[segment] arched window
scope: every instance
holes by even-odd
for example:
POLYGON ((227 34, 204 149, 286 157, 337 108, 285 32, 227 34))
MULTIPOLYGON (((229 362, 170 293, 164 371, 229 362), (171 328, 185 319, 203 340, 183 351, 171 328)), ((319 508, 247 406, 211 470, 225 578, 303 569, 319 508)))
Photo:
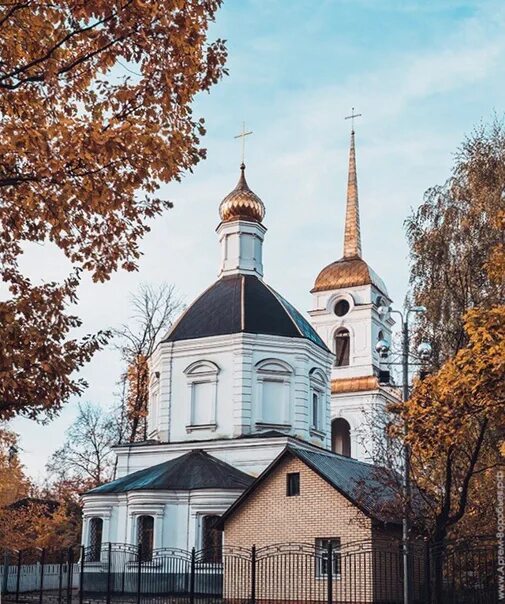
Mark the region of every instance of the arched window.
POLYGON ((217 385, 219 368, 214 362, 203 360, 191 364, 184 372, 186 374, 189 391, 189 395, 188 418, 186 427, 188 431, 200 429, 210 429, 215 430, 216 426, 217 406, 217 385))
POLYGON ((335 349, 336 359, 335 363, 337 367, 349 366, 350 354, 350 335, 347 329, 344 328, 339 330, 336 334, 335 339, 335 349))
POLYGON ((154 526, 154 517, 149 515, 143 515, 138 517, 137 522, 137 545, 139 546, 139 550, 141 561, 151 561, 153 556, 154 526))
POLYGON ((103 530, 103 519, 99 517, 94 517, 89 520, 88 554, 87 561, 92 562, 99 562, 101 558, 101 554, 103 530))
POLYGON ((261 362, 256 365, 257 384, 257 403, 256 408, 257 424, 269 427, 286 427, 291 423, 290 414, 291 382, 292 373, 292 369, 288 364, 276 359, 268 359, 261 362))
POLYGON ((320 369, 314 368, 309 372, 310 384, 309 419, 309 429, 320 431, 325 431, 325 399, 324 395, 326 387, 327 379, 325 375, 320 369))
POLYGON ((337 418, 332 421, 331 430, 332 451, 339 454, 347 457, 351 457, 351 450, 350 427, 349 423, 344 418, 337 418))

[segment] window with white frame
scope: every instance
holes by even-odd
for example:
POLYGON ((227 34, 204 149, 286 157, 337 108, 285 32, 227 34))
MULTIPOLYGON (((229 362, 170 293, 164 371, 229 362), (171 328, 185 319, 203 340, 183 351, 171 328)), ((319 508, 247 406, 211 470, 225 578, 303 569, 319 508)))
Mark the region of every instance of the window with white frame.
POLYGON ((310 388, 309 411, 309 421, 311 429, 316 430, 323 431, 325 427, 325 422, 324 397, 326 378, 324 374, 320 369, 315 368, 310 371, 310 388))
POLYGON ((319 429, 320 423, 320 392, 316 390, 312 390, 312 407, 311 411, 312 419, 311 427, 315 429, 319 429))
POLYGON ((191 364, 184 372, 187 378, 189 397, 187 428, 189 430, 204 428, 215 428, 216 424, 217 406, 217 389, 219 369, 215 363, 201 360, 191 364))
POLYGON ((319 538, 315 540, 316 554, 316 577, 327 577, 330 569, 329 566, 330 554, 331 556, 331 567, 332 577, 335 578, 340 575, 341 557, 340 547, 341 543, 340 538, 319 538))
POLYGON ((269 359, 257 364, 256 369, 257 386, 256 423, 271 426, 286 426, 291 424, 290 410, 291 388, 292 369, 287 363, 274 359, 269 359))

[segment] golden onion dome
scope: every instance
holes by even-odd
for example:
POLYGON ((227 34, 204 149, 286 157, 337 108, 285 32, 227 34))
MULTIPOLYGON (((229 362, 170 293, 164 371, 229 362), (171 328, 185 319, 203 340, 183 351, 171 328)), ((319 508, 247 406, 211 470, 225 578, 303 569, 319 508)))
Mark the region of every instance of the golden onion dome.
POLYGON ((312 292, 326 291, 364 285, 374 285, 378 290, 387 295, 386 287, 383 281, 377 274, 363 259, 358 256, 352 257, 345 257, 325 267, 319 274, 316 279, 312 292))
POLYGON ((220 218, 223 222, 227 222, 240 219, 249 221, 262 222, 265 215, 265 206, 261 200, 248 186, 245 176, 245 163, 240 165, 241 173, 238 183, 234 190, 223 199, 219 207, 220 218))

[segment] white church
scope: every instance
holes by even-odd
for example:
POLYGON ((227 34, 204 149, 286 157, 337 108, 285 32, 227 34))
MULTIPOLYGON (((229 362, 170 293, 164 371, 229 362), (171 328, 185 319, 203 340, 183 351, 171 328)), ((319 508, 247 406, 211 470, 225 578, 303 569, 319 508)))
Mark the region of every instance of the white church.
POLYGON ((218 279, 188 307, 158 346, 151 360, 148 441, 117 446, 118 478, 83 495, 84 507, 83 545, 96 547, 105 542, 143 544, 149 548, 204 548, 221 538, 215 528, 217 519, 288 445, 338 453, 344 461, 347 456, 366 462, 374 461, 367 432, 367 414, 383 408, 395 396, 393 387, 379 383, 380 361, 375 344, 380 340, 391 341, 392 319, 378 313, 378 307, 391 304, 384 282, 362 258, 355 151, 355 133, 351 133, 343 257, 322 269, 312 286, 313 303, 309 321, 264 280, 262 245, 266 232, 264 203, 247 185, 243 163, 237 187, 220 203, 217 233, 222 252, 218 279))

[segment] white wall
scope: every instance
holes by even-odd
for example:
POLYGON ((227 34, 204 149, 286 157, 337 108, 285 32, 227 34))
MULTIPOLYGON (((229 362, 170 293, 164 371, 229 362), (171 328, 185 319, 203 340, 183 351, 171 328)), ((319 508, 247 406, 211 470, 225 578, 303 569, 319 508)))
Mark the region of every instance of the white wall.
POLYGON ((137 544, 137 520, 140 515, 152 515, 154 519, 154 541, 153 545, 154 549, 168 547, 188 550, 194 547, 201 548, 201 517, 210 514, 221 515, 237 498, 242 492, 237 490, 196 490, 191 492, 185 491, 141 491, 109 496, 84 495, 83 499, 85 507, 83 533, 83 545, 89 546, 89 523, 92 517, 104 518, 104 528, 102 543, 111 542, 137 544), (112 519, 106 532, 105 524, 112 519))
POLYGON ((310 401, 310 382, 309 375, 312 370, 318 370, 329 378, 332 358, 330 354, 306 339, 240 333, 178 342, 168 342, 160 344, 151 362, 151 374, 157 376, 156 381, 151 383, 151 402, 156 401, 156 408, 151 407, 149 414, 149 432, 151 438, 171 443, 216 440, 239 437, 264 429, 281 429, 290 434, 322 446, 329 447, 330 426, 329 407, 330 401, 329 385, 323 393, 323 428, 319 434, 311 433, 309 423, 310 401), (285 426, 261 426, 261 363, 268 360, 283 365, 290 374, 285 426), (191 386, 186 370, 199 361, 211 363, 218 368, 215 400, 209 400, 209 404, 216 405, 215 426, 190 426, 191 386))
POLYGON ((366 376, 373 374, 373 368, 379 366, 379 357, 375 349, 379 333, 382 329, 386 341, 391 342, 391 331, 394 321, 390 318, 385 318, 378 313, 376 303, 378 296, 382 297, 387 305, 392 302, 372 285, 366 285, 315 293, 313 299, 313 308, 310 312, 312 325, 331 351, 335 352, 335 334, 340 328, 347 328, 351 334, 350 363, 347 367, 333 367, 331 374, 332 379, 366 376), (341 298, 348 301, 351 307, 349 312, 343 317, 337 316, 334 312, 335 305, 341 298))

